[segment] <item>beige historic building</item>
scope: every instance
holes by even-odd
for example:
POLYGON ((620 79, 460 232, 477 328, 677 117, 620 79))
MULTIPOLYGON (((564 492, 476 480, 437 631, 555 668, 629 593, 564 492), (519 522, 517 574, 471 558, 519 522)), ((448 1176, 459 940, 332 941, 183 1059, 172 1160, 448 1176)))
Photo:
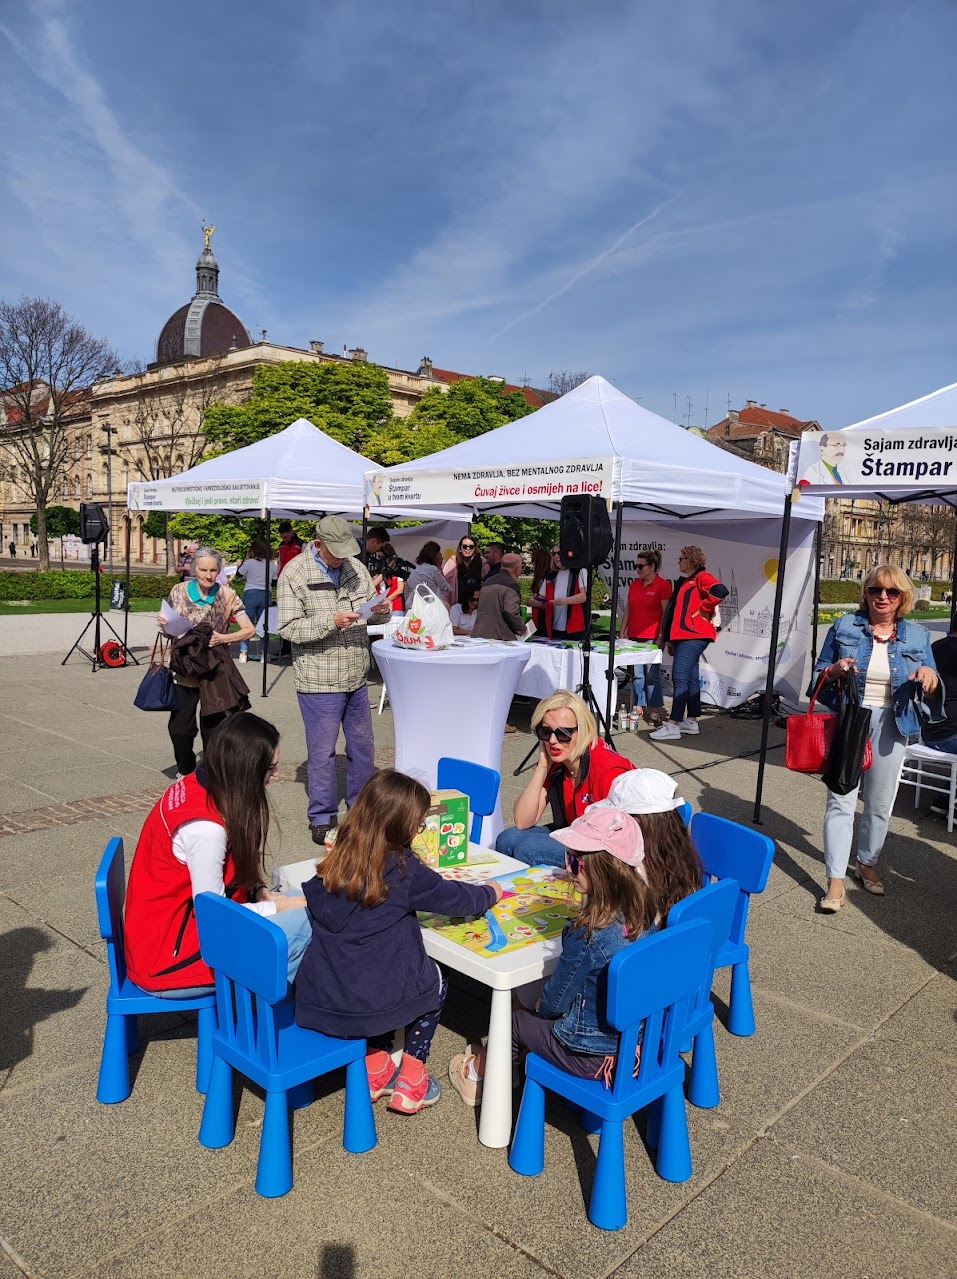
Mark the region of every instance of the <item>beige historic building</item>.
MULTIPOLYGON (((95 501, 109 508, 117 558, 125 555, 127 484, 140 480, 166 478, 199 462, 205 443, 201 428, 204 409, 213 403, 241 404, 251 396, 254 370, 261 365, 297 361, 330 362, 367 360, 367 352, 359 346, 342 355, 325 352, 323 341, 313 340, 303 349, 254 340, 244 323, 219 296, 219 265, 209 246, 213 228, 205 229, 205 245, 196 264, 196 289, 193 297, 170 316, 160 331, 153 362, 140 371, 97 383, 71 423, 68 456, 53 503, 75 507, 82 501, 95 501)), ((28 523, 36 508, 0 436, 0 557, 9 559, 9 543, 14 541, 20 557, 29 558, 32 542, 28 523)), ((405 417, 431 387, 446 388, 463 374, 435 368, 426 356, 415 372, 386 367, 395 415, 405 417)), ((145 535, 143 514, 133 513, 130 529, 131 555, 134 565, 166 567, 166 543, 145 535)), ((506 390, 520 390, 535 408, 553 396, 527 387, 514 387, 499 378, 506 390)), ((0 429, 8 432, 17 429, 0 396, 0 429)), ((59 558, 59 545, 51 542, 51 562, 59 558)), ((84 553, 76 545, 67 545, 67 556, 84 553)))

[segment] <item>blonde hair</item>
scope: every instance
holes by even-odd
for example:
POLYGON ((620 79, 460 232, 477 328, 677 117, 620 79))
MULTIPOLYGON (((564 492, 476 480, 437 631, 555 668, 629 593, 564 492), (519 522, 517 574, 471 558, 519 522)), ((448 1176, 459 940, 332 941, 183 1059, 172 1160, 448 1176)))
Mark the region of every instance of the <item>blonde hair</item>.
POLYGON ((874 585, 898 588, 901 592, 901 597, 895 617, 903 617, 912 610, 915 600, 915 588, 909 577, 898 567, 885 563, 875 566, 865 577, 862 584, 860 602, 860 610, 868 613, 868 604, 867 587, 874 585))
POLYGON ((533 730, 543 722, 545 715, 552 711, 567 709, 574 714, 578 730, 568 763, 576 760, 582 756, 586 750, 596 742, 599 736, 597 723, 593 714, 584 701, 573 692, 566 690, 559 690, 538 703, 531 717, 531 725, 533 730))

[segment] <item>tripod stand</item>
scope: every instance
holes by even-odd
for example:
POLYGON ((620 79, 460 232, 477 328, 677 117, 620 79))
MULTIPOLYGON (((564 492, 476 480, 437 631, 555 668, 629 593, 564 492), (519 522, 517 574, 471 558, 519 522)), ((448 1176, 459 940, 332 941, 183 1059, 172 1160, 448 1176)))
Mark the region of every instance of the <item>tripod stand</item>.
POLYGON ((79 652, 91 665, 93 671, 103 668, 109 668, 114 664, 103 659, 101 640, 101 625, 105 625, 117 642, 126 662, 139 663, 104 615, 101 606, 101 589, 99 547, 99 543, 91 543, 91 569, 94 575, 94 611, 77 640, 61 663, 64 666, 74 652, 79 652), (91 624, 94 628, 93 641, 93 652, 88 651, 81 645, 91 624))
MULTIPOLYGON (((591 604, 594 569, 592 565, 587 570, 586 601, 584 608, 586 620, 584 633, 580 642, 582 657, 582 679, 575 689, 575 693, 581 696, 595 716, 600 736, 607 736, 605 716, 599 706, 590 682, 590 664, 592 648, 592 619, 591 604)), ((537 740, 514 771, 512 776, 519 776, 540 747, 537 740)), ((610 677, 614 679, 614 671, 609 671, 610 677)))

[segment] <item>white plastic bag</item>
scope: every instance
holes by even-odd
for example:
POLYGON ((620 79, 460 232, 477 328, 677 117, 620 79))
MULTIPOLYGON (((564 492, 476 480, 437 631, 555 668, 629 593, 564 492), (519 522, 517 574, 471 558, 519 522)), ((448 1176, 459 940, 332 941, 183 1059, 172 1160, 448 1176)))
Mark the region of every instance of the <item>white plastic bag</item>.
POLYGON ((449 613, 442 601, 425 584, 418 584, 402 621, 393 636, 393 643, 405 647, 430 650, 450 648, 453 638, 453 631, 449 613))

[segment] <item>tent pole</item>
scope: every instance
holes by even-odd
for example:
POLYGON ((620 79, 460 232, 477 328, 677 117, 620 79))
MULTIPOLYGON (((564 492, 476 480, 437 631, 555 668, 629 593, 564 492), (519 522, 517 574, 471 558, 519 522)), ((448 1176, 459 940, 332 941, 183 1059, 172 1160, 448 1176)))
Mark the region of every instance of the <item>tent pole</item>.
POLYGON ((819 521, 816 526, 815 537, 815 571, 814 575, 811 646, 811 669, 815 666, 817 658, 817 639, 819 620, 819 604, 821 569, 822 541, 823 521, 819 521))
POLYGON ((369 507, 364 504, 362 517, 361 544, 358 558, 363 565, 367 566, 368 562, 367 541, 368 525, 369 507))
POLYGON ((761 824, 761 805, 771 713, 771 707, 776 667, 778 641, 791 516, 792 495, 789 491, 786 497, 783 513, 770 644, 767 679, 764 700, 762 727, 754 810, 752 819, 754 823, 761 824))
MULTIPOLYGON (((610 606, 611 612, 609 634, 608 664, 606 674, 607 681, 605 727, 605 738, 608 745, 613 747, 612 726, 612 697, 615 674, 614 662, 617 627, 617 610, 619 591, 620 564, 623 512, 623 504, 620 500, 617 504, 613 553, 613 561, 612 584, 610 606)), ((590 611, 591 605, 590 599, 588 605, 590 611)))
POLYGON ((261 650, 262 676, 262 697, 267 698, 267 669, 269 654, 269 614, 272 594, 271 583, 271 511, 267 509, 265 513, 266 517, 266 538, 265 583, 266 605, 263 617, 263 636, 261 650))
POLYGON ((951 601, 950 624, 949 629, 952 634, 957 628, 957 518, 955 518, 955 538, 952 556, 952 580, 951 601))

